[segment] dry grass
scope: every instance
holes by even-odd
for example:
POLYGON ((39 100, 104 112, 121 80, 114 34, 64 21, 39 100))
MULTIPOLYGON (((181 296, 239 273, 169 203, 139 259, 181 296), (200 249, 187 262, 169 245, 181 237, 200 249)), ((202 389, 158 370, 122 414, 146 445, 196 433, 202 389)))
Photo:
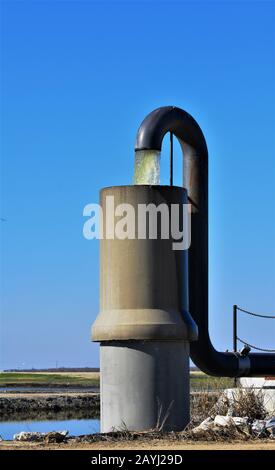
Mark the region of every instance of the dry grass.
POLYGON ((182 434, 183 439, 188 439, 212 441, 222 441, 243 440, 265 438, 270 437, 266 431, 258 433, 252 431, 252 423, 256 420, 263 420, 269 417, 274 416, 275 412, 268 414, 264 405, 264 395, 261 389, 255 389, 251 387, 246 389, 238 388, 231 397, 223 395, 216 399, 206 391, 195 396, 191 408, 191 421, 186 429, 182 434), (194 428, 207 418, 214 420, 216 415, 248 418, 247 424, 240 426, 236 426, 233 421, 232 424, 225 427, 213 426, 213 428, 194 432, 194 428))
POLYGON ((191 391, 200 391, 204 392, 213 391, 221 391, 227 388, 234 388, 234 379, 227 377, 218 377, 210 376, 200 371, 190 371, 190 387, 191 391))
POLYGON ((264 405, 264 397, 263 393, 261 389, 255 389, 251 387, 246 389, 239 388, 234 394, 234 399, 230 400, 228 397, 224 397, 216 406, 217 412, 226 414, 230 414, 231 416, 248 417, 252 420, 262 420, 266 418, 268 414, 264 405))
POLYGON ((226 415, 244 417, 248 417, 252 420, 259 419, 265 419, 268 414, 264 405, 264 395, 262 389, 246 388, 247 389, 240 388, 236 389, 232 398, 225 395, 210 394, 207 390, 198 393, 200 394, 193 395, 191 402, 191 416, 193 425, 200 422, 208 417, 212 417, 216 415, 226 415))
POLYGON ((197 394, 191 395, 190 400, 190 411, 191 419, 189 427, 193 427, 199 424, 208 417, 213 415, 215 406, 219 398, 219 394, 215 394, 211 393, 210 394, 208 390, 204 390, 197 394))

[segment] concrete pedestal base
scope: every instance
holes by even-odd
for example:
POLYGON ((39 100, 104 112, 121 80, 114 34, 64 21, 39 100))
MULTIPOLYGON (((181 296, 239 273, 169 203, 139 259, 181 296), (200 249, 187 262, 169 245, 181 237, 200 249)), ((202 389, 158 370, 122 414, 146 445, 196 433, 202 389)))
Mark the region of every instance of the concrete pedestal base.
POLYGON ((182 341, 126 341, 124 342, 105 342, 100 345, 101 394, 101 432, 109 432, 115 429, 142 430, 153 429, 157 427, 167 430, 181 431, 189 422, 189 343, 182 341))

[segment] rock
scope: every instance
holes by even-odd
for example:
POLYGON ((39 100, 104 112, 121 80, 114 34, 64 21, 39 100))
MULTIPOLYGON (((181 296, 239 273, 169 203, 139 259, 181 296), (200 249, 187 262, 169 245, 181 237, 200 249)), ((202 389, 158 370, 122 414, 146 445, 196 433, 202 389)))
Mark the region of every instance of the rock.
POLYGON ((68 431, 60 431, 56 432, 55 431, 47 433, 37 432, 21 432, 13 436, 13 440, 20 441, 32 441, 39 442, 43 441, 50 442, 60 442, 64 441, 64 440, 68 434, 68 431))
POLYGON ((230 436, 246 435, 249 437, 253 436, 265 438, 267 437, 275 439, 275 417, 273 417, 268 420, 252 419, 248 417, 234 417, 226 415, 216 415, 214 419, 210 417, 206 419, 198 426, 191 430, 191 433, 198 438, 210 438, 212 433, 221 435, 230 434, 230 436))
POLYGON ((232 417, 232 419, 234 422, 234 423, 237 427, 242 426, 247 426, 249 421, 249 418, 247 417, 232 417))
POLYGON ((275 417, 274 417, 270 418, 270 419, 266 421, 266 426, 267 430, 269 428, 275 428, 275 417))
POLYGON ((266 429, 269 434, 273 437, 274 436, 275 438, 275 417, 273 417, 267 421, 266 422, 266 429))
POLYGON ((202 429, 206 430, 212 427, 213 425, 213 419, 210 417, 209 417, 203 421, 198 427, 202 429))
POLYGON ((226 427, 230 427, 235 426, 235 424, 233 419, 231 416, 227 416, 217 415, 214 420, 214 425, 217 426, 226 427))
POLYGON ((18 441, 41 441, 44 439, 45 433, 35 432, 25 432, 23 431, 13 436, 13 440, 18 441))
POLYGON ((253 433, 254 433, 258 435, 262 434, 265 430, 266 426, 266 421, 264 420, 254 420, 251 427, 253 433))
POLYGON ((248 417, 232 417, 232 419, 235 425, 237 430, 243 434, 244 434, 249 437, 251 436, 251 430, 250 421, 248 417))
POLYGON ((45 435, 45 442, 48 443, 56 443, 63 442, 68 434, 68 431, 62 431, 60 432, 50 432, 45 435))
POLYGON ((199 435, 205 435, 208 431, 212 430, 214 426, 214 422, 212 418, 207 418, 198 426, 192 429, 192 433, 198 436, 199 435))

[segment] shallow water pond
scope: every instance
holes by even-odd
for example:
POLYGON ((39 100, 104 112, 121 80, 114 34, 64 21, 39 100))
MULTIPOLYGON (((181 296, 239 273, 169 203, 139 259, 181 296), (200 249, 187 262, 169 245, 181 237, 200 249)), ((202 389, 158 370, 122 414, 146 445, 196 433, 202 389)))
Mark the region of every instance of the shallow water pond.
POLYGON ((5 440, 12 440, 14 435, 23 431, 28 432, 44 432, 68 430, 70 436, 77 436, 85 434, 91 434, 99 432, 100 428, 99 419, 68 419, 64 420, 26 421, 6 421, 0 422, 0 436, 5 440))

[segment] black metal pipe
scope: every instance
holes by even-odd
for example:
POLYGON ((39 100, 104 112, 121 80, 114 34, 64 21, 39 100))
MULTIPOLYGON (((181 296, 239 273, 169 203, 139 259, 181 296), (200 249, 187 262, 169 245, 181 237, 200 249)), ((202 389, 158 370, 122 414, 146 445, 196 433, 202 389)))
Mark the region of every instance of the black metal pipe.
MULTIPOLYGON (((234 353, 237 353, 237 305, 233 305, 233 349, 234 353)), ((234 386, 237 387, 237 379, 235 376, 234 381, 234 386)))
POLYGON ((136 141, 136 150, 161 150, 163 137, 168 132, 172 132, 179 140, 184 156, 184 185, 188 191, 189 198, 192 202, 192 239, 189 251, 189 306, 190 312, 198 327, 199 334, 198 341, 190 343, 191 358, 199 368, 210 375, 235 377, 240 376, 260 376, 271 375, 275 373, 275 354, 250 353, 247 357, 241 357, 237 352, 219 352, 213 346, 209 337, 208 316, 208 153, 205 138, 199 126, 190 114, 177 107, 168 106, 156 109, 145 118, 138 131, 136 141))
POLYGON ((236 352, 237 352, 237 305, 234 305, 233 308, 233 351, 236 352))

